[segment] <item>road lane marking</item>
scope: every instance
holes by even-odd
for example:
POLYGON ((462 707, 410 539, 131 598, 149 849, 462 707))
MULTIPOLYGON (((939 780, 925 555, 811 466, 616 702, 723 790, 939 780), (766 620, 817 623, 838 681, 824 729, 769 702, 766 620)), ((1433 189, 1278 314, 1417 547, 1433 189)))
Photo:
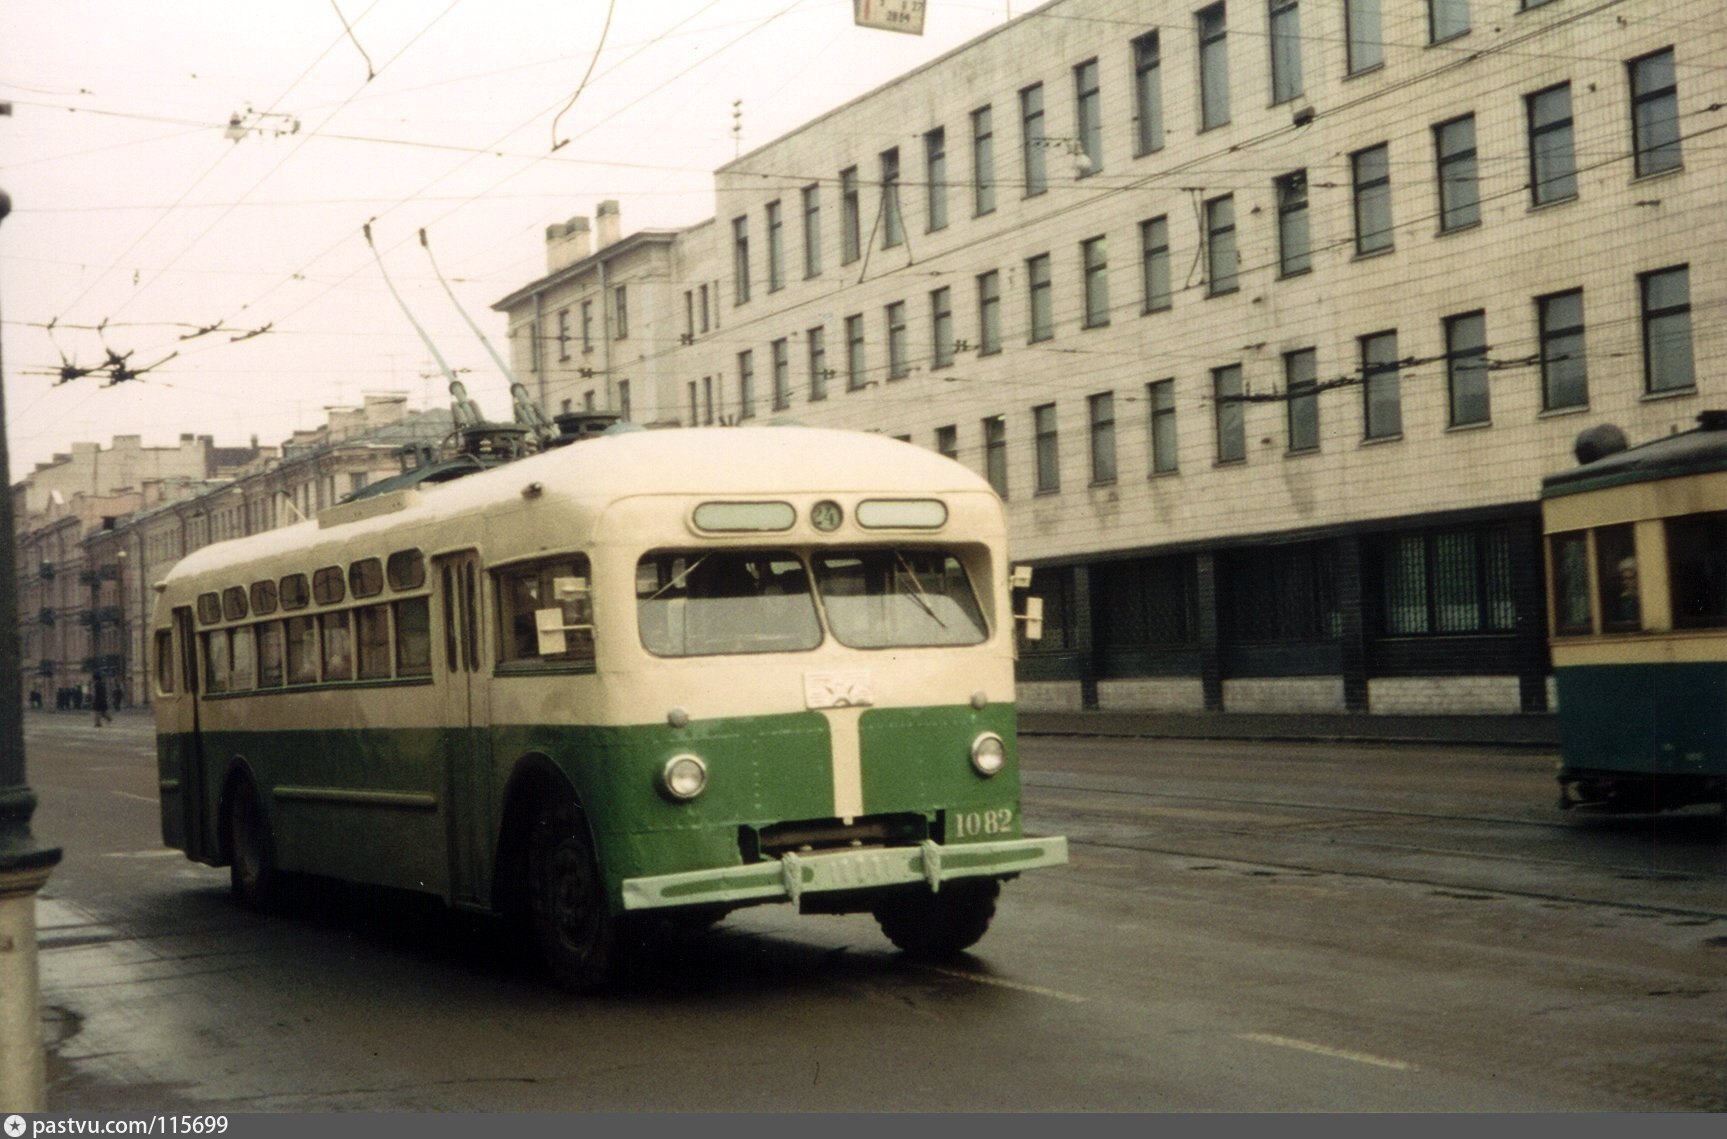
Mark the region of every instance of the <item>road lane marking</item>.
POLYGON ((113 791, 114 794, 131 799, 146 803, 155 804, 159 801, 157 797, 140 795, 122 791, 113 791))
POLYGON ((1403 1071, 1418 1071, 1417 1066, 1408 1062, 1335 1048, 1315 1043, 1269 1034, 1250 1033, 1240 1034, 1237 1038, 1252 1042, 1286 1048, 1353 1062, 1403 1071))
POLYGON ((184 853, 176 849, 167 849, 124 852, 106 852, 103 857, 139 859, 177 857, 182 857, 184 853))
POLYGON ((1020 982, 926 964, 916 966, 921 970, 955 978, 1049 997, 1071 1003, 1087 1003, 1089 998, 1082 996, 1020 982))

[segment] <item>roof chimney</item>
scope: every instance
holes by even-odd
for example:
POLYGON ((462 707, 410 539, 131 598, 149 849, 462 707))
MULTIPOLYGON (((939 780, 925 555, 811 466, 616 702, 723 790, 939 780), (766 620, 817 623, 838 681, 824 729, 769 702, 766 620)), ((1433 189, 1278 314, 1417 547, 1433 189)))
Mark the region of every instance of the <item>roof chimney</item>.
POLYGON ((599 203, 596 214, 597 248, 603 249, 617 242, 621 235, 621 223, 620 206, 618 200, 608 199, 599 203))
POLYGON ((590 223, 586 217, 573 217, 562 223, 548 226, 546 232, 547 263, 548 273, 553 273, 584 259, 590 255, 590 223))

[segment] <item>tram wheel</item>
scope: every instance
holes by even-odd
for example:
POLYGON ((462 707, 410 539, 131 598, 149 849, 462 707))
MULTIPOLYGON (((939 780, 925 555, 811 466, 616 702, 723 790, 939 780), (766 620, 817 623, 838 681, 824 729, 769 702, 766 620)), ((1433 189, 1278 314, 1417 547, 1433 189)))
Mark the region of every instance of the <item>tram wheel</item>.
POLYGON ((274 864, 274 855, 268 819, 256 786, 250 778, 239 778, 233 787, 228 800, 227 819, 231 894, 240 904, 255 911, 267 911, 279 898, 280 876, 274 864))
POLYGON ((544 804, 537 813, 529 840, 527 878, 532 926, 542 959, 560 986, 577 993, 593 991, 611 980, 619 953, 620 918, 609 912, 604 886, 582 811, 571 801, 544 804))
POLYGON ((921 958, 936 958, 956 954, 975 944, 986 933, 993 918, 1000 885, 997 879, 983 878, 945 882, 937 893, 919 889, 899 893, 877 905, 873 913, 883 933, 898 948, 909 955, 921 958))

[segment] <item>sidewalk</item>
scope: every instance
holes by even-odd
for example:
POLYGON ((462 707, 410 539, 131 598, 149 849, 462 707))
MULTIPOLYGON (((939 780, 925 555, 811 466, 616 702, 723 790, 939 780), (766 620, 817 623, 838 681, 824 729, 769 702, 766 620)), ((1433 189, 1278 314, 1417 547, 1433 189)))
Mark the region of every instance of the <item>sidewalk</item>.
POLYGON ((1271 714, 1091 711, 1070 712, 1020 711, 1018 721, 1020 734, 1240 740, 1418 743, 1558 748, 1558 720, 1552 714, 1457 716, 1338 714, 1271 714))

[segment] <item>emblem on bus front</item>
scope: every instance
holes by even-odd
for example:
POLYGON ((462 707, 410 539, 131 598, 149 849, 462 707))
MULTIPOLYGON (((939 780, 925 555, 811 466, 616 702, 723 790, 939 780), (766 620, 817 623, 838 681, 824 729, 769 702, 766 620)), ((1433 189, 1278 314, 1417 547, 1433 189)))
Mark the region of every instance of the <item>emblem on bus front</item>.
POLYGON ((811 671, 804 674, 806 708, 814 709, 871 706, 874 702, 870 675, 866 669, 838 671, 811 671))

